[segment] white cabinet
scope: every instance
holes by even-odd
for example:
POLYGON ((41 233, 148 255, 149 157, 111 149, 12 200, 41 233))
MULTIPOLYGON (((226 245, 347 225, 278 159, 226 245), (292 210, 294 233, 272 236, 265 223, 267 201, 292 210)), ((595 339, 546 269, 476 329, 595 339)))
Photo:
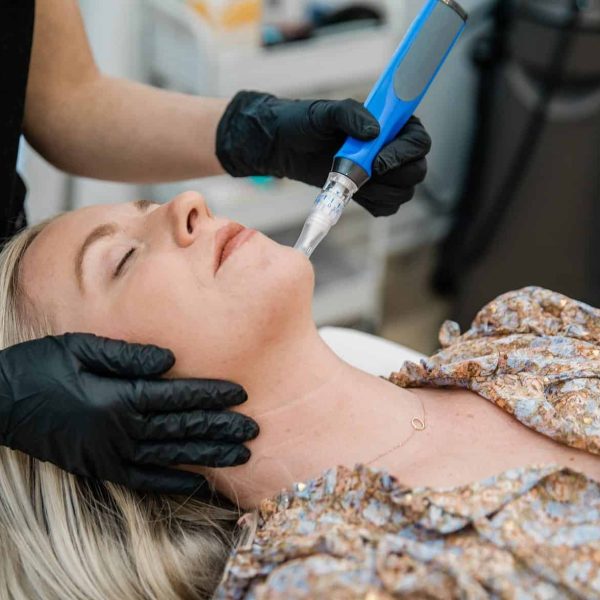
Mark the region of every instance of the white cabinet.
POLYGON ((192 93, 229 97, 242 89, 258 89, 281 95, 306 96, 317 91, 333 91, 371 85, 378 77, 398 42, 398 37, 390 26, 345 32, 265 49, 256 42, 225 46, 193 9, 179 0, 144 0, 147 31, 144 54, 150 76, 166 87, 192 93))

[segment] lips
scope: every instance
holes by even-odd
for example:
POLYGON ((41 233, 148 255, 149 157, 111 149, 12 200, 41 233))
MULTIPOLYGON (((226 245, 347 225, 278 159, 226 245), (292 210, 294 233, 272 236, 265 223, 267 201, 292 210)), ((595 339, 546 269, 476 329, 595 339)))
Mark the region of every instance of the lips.
POLYGON ((215 238, 215 274, 230 255, 255 233, 255 230, 248 229, 237 223, 229 223, 218 231, 215 238))

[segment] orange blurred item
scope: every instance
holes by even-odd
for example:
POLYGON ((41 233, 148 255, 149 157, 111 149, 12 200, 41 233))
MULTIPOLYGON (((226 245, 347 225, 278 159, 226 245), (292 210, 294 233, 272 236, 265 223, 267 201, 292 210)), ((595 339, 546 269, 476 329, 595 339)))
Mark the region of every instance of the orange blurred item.
POLYGON ((224 30, 233 30, 260 23, 262 15, 262 0, 188 0, 188 4, 204 19, 213 27, 224 30))

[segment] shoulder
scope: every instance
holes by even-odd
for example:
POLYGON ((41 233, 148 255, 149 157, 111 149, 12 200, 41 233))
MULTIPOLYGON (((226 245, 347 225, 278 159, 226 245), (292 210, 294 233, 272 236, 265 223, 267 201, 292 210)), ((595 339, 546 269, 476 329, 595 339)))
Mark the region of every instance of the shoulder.
POLYGON ((504 294, 488 304, 479 312, 466 336, 473 338, 485 335, 496 335, 527 334, 570 337, 600 343, 600 311, 596 308, 553 291, 538 287, 527 287, 522 289, 504 294))

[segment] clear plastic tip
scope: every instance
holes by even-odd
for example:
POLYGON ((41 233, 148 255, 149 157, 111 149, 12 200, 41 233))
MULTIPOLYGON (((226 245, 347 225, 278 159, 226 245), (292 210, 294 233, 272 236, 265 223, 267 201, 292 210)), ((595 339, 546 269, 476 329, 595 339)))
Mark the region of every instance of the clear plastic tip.
POLYGON ((318 214, 313 213, 307 218, 299 238, 294 248, 300 251, 310 258, 316 248, 325 237, 331 228, 330 224, 318 214))
POLYGON ((312 210, 305 223, 300 236, 294 248, 302 252, 309 258, 317 247, 337 222, 345 208, 358 188, 354 182, 344 175, 337 173, 330 173, 326 184, 316 200, 312 210))

